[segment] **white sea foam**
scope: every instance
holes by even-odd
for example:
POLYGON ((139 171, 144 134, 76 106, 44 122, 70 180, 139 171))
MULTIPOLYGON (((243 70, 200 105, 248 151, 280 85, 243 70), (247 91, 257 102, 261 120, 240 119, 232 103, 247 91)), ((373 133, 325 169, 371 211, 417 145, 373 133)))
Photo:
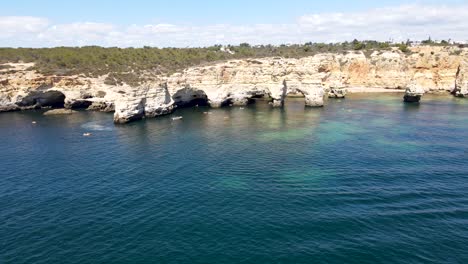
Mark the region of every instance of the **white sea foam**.
POLYGON ((87 130, 96 131, 111 131, 112 129, 112 127, 111 126, 107 126, 99 123, 100 122, 89 122, 82 125, 80 126, 83 128, 87 130))

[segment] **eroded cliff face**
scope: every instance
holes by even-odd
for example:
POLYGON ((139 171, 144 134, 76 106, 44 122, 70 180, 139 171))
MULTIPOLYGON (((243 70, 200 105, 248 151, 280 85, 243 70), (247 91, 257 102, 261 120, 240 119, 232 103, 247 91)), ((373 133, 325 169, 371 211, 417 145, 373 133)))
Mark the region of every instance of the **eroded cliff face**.
POLYGON ((174 108, 174 102, 168 91, 165 83, 160 84, 149 84, 130 91, 117 100, 115 102, 115 106, 114 123, 125 123, 145 117, 155 117, 161 115, 167 114, 172 112, 174 108))
POLYGON ((456 84, 455 90, 453 92, 455 96, 460 97, 468 97, 468 60, 463 60, 460 65, 457 73, 456 84))
POLYGON ((0 70, 0 111, 6 111, 39 107, 58 106, 62 105, 67 108, 84 108, 103 111, 115 111, 114 117, 115 123, 124 123, 145 117, 154 117, 172 112, 175 107, 182 106, 195 102, 206 102, 213 107, 219 107, 226 104, 241 105, 247 104, 252 97, 270 96, 273 106, 281 106, 286 95, 291 92, 302 93, 308 106, 322 106, 326 90, 337 88, 346 88, 351 91, 371 92, 386 89, 398 89, 403 91, 411 85, 425 92, 453 92, 458 96, 468 96, 468 56, 466 50, 452 47, 415 47, 411 55, 404 54, 397 50, 385 51, 378 51, 368 54, 353 51, 342 54, 320 54, 299 59, 274 58, 235 60, 205 66, 193 67, 169 76, 155 76, 137 88, 126 85, 108 85, 104 83, 105 76, 90 78, 83 76, 45 76, 29 70, 32 64, 10 64, 10 68, 0 70))

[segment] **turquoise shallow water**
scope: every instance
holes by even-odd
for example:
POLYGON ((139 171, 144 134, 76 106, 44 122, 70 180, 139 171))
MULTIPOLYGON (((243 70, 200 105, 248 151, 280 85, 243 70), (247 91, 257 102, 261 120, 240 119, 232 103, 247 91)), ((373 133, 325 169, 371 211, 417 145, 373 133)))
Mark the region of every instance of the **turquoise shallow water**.
POLYGON ((346 99, 329 101, 324 109, 304 109, 302 99, 288 100, 284 110, 272 109, 264 101, 242 109, 236 107, 214 110, 203 108, 179 109, 174 115, 182 115, 184 120, 172 121, 170 116, 137 122, 124 126, 114 126, 110 114, 83 112, 70 116, 42 116, 40 112, 0 113, 0 263, 468 263, 468 101, 445 96, 426 96, 420 105, 403 105, 400 95, 353 95, 346 99), (83 132, 92 132, 92 137, 82 137, 83 132))

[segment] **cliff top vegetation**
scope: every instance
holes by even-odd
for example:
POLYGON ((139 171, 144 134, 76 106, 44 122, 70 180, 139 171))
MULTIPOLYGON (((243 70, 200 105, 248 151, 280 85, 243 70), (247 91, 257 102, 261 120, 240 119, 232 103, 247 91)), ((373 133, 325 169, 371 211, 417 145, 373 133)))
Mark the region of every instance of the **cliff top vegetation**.
MULTIPOLYGON (((303 44, 272 46, 274 45, 260 45, 254 46, 244 43, 234 46, 230 45, 225 47, 219 45, 200 48, 158 48, 154 47, 132 48, 121 48, 113 47, 107 48, 96 46, 73 47, 37 48, 0 48, 0 63, 15 62, 35 62, 33 69, 43 74, 68 75, 82 74, 86 76, 93 77, 111 73, 106 80, 109 84, 121 83, 138 84, 141 74, 146 71, 150 71, 156 74, 169 74, 187 67, 231 59, 271 57, 299 58, 314 55, 318 53, 341 53, 352 50, 363 51, 366 55, 376 50, 388 50, 395 47, 399 48, 402 52, 410 52, 408 48, 411 42, 392 44, 385 42, 355 40, 351 42, 335 43, 314 43, 310 42, 303 44)), ((429 39, 422 42, 426 45, 440 45, 444 46, 453 45, 446 41, 436 43, 429 39)))

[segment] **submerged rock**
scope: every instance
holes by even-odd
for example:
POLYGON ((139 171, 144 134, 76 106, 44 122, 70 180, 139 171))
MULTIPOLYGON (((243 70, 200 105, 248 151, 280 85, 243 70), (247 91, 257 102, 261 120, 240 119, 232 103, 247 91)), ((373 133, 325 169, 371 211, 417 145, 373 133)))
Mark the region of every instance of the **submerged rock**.
POLYGON ((65 108, 61 109, 54 109, 46 111, 43 115, 69 115, 77 112, 75 111, 70 109, 66 109, 65 108))
POLYGON ((418 85, 413 82, 414 83, 411 83, 407 89, 406 89, 404 97, 404 102, 412 103, 419 102, 424 94, 425 92, 424 88, 418 85))

